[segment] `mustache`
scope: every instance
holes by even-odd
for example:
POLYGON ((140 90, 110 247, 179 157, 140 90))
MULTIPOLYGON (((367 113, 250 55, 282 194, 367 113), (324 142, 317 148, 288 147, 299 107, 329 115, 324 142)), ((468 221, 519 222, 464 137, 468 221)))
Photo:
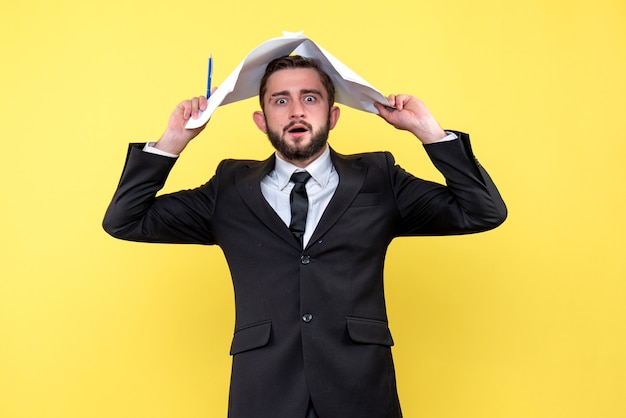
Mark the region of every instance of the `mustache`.
POLYGON ((306 127, 309 131, 313 131, 313 129, 312 125, 307 122, 303 120, 299 120, 301 121, 293 121, 284 127, 283 131, 285 132, 292 128, 293 126, 298 125, 302 125, 306 127))

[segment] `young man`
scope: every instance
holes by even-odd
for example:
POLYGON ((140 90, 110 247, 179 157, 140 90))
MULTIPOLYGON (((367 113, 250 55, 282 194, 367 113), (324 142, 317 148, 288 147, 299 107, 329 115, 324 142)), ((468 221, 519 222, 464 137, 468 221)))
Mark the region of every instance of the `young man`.
POLYGON ((262 110, 252 116, 259 129, 268 135, 277 152, 264 161, 224 160, 208 183, 196 189, 156 197, 179 153, 204 127, 187 131, 184 123, 207 107, 204 96, 184 101, 173 112, 165 132, 157 144, 132 145, 119 185, 102 223, 109 234, 122 239, 153 242, 215 244, 222 247, 230 267, 236 298, 236 326, 231 348, 233 359, 229 413, 230 418, 290 418, 299 417, 344 418, 393 418, 401 416, 391 352, 393 341, 387 323, 383 286, 383 265, 388 244, 398 236, 465 234, 493 229, 506 219, 506 207, 488 174, 474 159, 467 134, 443 131, 421 100, 404 94, 390 96, 388 106, 376 105, 381 117, 398 129, 411 131, 424 145, 428 155, 447 180, 448 187, 419 179, 396 166, 390 153, 370 153, 346 156, 335 153, 327 144, 328 132, 335 127, 341 111, 334 104, 334 86, 314 60, 291 55, 271 61, 261 81, 259 96, 262 110), (307 174, 291 176, 304 170, 307 174))

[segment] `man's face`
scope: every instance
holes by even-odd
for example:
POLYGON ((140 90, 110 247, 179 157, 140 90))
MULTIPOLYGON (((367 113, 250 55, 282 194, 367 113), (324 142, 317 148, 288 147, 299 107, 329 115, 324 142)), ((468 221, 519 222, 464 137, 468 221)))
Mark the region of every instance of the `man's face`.
POLYGON ((339 116, 339 108, 334 106, 329 109, 328 94, 322 83, 318 74, 314 69, 303 68, 299 69, 280 70, 270 76, 267 83, 267 89, 263 100, 264 112, 255 112, 253 118, 259 129, 266 133, 271 142, 282 158, 297 165, 303 166, 314 160, 324 151, 329 131, 334 128, 339 116))

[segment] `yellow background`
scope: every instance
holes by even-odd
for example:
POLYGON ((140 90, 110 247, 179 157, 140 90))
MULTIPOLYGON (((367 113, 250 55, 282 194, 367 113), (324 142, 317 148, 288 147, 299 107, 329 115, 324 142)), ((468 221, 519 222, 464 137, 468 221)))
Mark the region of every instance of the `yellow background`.
MULTIPOLYGON (((386 280, 400 395, 406 418, 620 418, 626 416, 626 195, 625 190, 626 4, 623 0, 423 1, 370 2, 361 0, 300 2, 222 1, 40 1, 3 3, 0 15, 1 51, 0 106, 2 153, 0 171, 0 418, 164 418, 225 417, 230 363, 228 352, 233 325, 233 298, 227 267, 218 247, 131 244, 108 237, 100 227, 102 216, 119 178, 128 142, 157 139, 173 107, 182 99, 204 93, 207 56, 214 54, 216 85, 258 44, 285 31, 302 31, 383 92, 409 92, 423 99, 446 128, 471 132, 475 152, 498 184, 511 212, 508 221, 497 230, 474 236, 396 240, 389 251, 386 280)), ((258 107, 255 99, 219 108, 209 126, 180 159, 167 186, 168 192, 205 183, 222 158, 265 158, 271 151, 268 141, 255 128, 249 114, 258 107)), ((403 167, 424 178, 441 180, 414 139, 372 115, 344 107, 339 126, 331 133, 331 143, 340 153, 390 149, 403 167)))

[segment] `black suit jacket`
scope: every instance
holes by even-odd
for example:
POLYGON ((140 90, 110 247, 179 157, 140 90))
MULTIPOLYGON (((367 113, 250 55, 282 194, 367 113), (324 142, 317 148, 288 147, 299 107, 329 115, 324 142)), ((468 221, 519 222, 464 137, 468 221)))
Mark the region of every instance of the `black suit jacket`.
POLYGON ((108 233, 122 239, 152 242, 216 244, 222 248, 230 267, 236 299, 236 326, 231 348, 233 359, 229 412, 230 418, 303 418, 310 398, 322 418, 392 418, 401 416, 391 352, 393 341, 387 322, 383 285, 383 269, 386 250, 393 238, 400 236, 462 234, 489 230, 505 220, 506 208, 493 182, 473 156, 467 135, 460 133, 460 140, 424 146, 431 159, 447 180, 447 187, 419 179, 396 166, 390 153, 371 153, 346 156, 331 152, 331 158, 339 176, 339 185, 305 250, 261 195, 260 180, 274 168, 274 156, 264 161, 225 160, 209 182, 199 188, 156 197, 174 163, 174 159, 142 152, 137 146, 131 146, 119 186, 107 211, 103 225, 108 233))

